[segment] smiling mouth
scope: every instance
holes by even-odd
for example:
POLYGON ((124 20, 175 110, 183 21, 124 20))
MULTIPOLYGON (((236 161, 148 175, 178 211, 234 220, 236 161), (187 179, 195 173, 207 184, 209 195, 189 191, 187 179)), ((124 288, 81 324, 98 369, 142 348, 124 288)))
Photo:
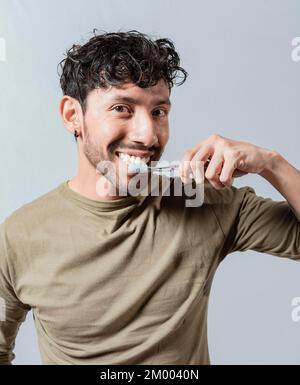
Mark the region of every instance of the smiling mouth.
POLYGON ((116 154, 120 160, 126 164, 127 165, 137 164, 141 164, 150 165, 151 159, 152 161, 153 154, 145 156, 137 156, 127 153, 120 152, 116 152, 116 154))

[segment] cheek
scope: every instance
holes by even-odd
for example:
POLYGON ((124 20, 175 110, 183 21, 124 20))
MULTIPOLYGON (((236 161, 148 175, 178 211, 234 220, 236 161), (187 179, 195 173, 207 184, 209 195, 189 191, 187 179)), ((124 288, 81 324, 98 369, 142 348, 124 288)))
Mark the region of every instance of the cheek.
POLYGON ((101 122, 103 123, 99 125, 99 132, 100 132, 102 136, 109 138, 113 138, 119 135, 120 131, 123 131, 116 125, 112 124, 108 122, 101 122))
POLYGON ((89 114, 85 120, 87 128, 88 128, 89 132, 96 140, 101 142, 103 146, 105 146, 121 138, 126 130, 126 128, 124 124, 117 123, 112 119, 95 114, 89 114))
POLYGON ((91 108, 89 108, 86 112, 84 119, 85 125, 88 127, 89 131, 95 131, 97 128, 99 124, 99 121, 101 121, 101 119, 99 115, 91 108))
POLYGON ((103 146, 108 146, 112 144, 116 144, 123 141, 123 140, 126 135, 126 128, 116 124, 111 124, 107 122, 106 123, 106 124, 101 125, 101 127, 99 130, 99 140, 102 142, 103 146))
POLYGON ((165 146, 168 141, 169 137, 169 128, 165 128, 159 132, 158 135, 159 142, 161 146, 165 146))

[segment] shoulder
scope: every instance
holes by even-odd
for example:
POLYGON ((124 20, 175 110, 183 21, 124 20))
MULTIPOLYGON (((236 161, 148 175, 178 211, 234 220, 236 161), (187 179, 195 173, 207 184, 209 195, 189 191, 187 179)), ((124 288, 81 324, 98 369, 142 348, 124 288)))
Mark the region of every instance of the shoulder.
POLYGON ((233 186, 224 188, 219 190, 214 188, 209 182, 205 182, 204 195, 204 204, 217 205, 240 205, 247 195, 256 195, 254 188, 250 186, 237 187, 233 186))
POLYGON ((171 201, 174 201, 174 196, 177 205, 180 206, 180 201, 182 206, 189 206, 187 202, 194 199, 198 194, 198 202, 199 204, 194 207, 211 206, 224 206, 228 208, 230 206, 239 206, 248 196, 256 196, 254 188, 250 186, 237 187, 233 186, 229 187, 225 187, 222 189, 215 189, 207 180, 201 185, 196 185, 195 181, 186 186, 181 182, 179 178, 173 178, 170 183, 171 201))
POLYGON ((51 214, 51 211, 57 209, 57 206, 61 200, 60 190, 61 190, 63 183, 31 201, 24 204, 13 212, 7 217, 5 219, 1 225, 1 230, 5 232, 7 236, 11 235, 15 235, 27 228, 29 232, 31 228, 41 225, 41 221, 51 214))

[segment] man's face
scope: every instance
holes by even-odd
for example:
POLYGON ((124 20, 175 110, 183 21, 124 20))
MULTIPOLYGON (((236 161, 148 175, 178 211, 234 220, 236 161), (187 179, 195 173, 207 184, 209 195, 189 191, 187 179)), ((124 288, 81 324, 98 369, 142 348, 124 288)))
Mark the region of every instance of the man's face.
POLYGON ((155 86, 147 88, 141 88, 131 83, 127 83, 119 87, 111 87, 107 89, 95 89, 88 94, 87 101, 87 106, 84 118, 84 125, 83 152, 90 163, 96 168, 100 161, 112 161, 116 171, 116 184, 125 188, 133 174, 128 174, 128 162, 144 160, 149 164, 160 159, 169 136, 168 114, 170 110, 169 89, 165 81, 161 80, 155 86), (129 159, 129 155, 136 157, 129 159))

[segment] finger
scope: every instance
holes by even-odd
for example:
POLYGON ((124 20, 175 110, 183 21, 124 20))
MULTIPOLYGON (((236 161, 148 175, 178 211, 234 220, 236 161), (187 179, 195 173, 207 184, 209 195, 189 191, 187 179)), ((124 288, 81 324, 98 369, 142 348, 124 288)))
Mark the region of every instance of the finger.
POLYGON ((196 160, 203 161, 204 163, 205 164, 210 158, 213 155, 214 151, 213 147, 211 145, 207 144, 199 148, 197 152, 195 153, 194 158, 196 160))
POLYGON ((204 181, 205 177, 205 172, 208 166, 211 159, 213 153, 213 149, 212 147, 208 145, 204 145, 203 147, 198 150, 193 159, 196 162, 202 162, 202 169, 200 173, 200 176, 202 171, 204 173, 203 178, 204 181))
POLYGON ((200 184, 204 182, 204 162, 200 160, 193 158, 190 164, 191 166, 192 171, 196 184, 200 184))
POLYGON ((233 174, 233 177, 240 177, 248 174, 248 172, 244 171, 243 172, 243 168, 245 168, 245 163, 243 159, 241 159, 238 163, 235 170, 233 174))
POLYGON ((179 171, 180 177, 183 183, 188 183, 190 178, 189 179, 190 173, 190 161, 188 160, 182 160, 179 167, 179 171))
POLYGON ((224 185, 220 182, 219 175, 221 172, 223 164, 224 158, 223 160, 223 156, 221 153, 217 154, 215 153, 211 159, 205 173, 205 177, 215 188, 220 189, 224 188, 224 185))
POLYGON ((233 159, 228 157, 226 158, 225 156, 225 159, 221 174, 220 175, 220 181, 225 185, 230 187, 232 184, 234 180, 234 178, 243 176, 249 174, 237 168, 240 163, 233 159))
POLYGON ((196 146, 189 150, 185 153, 179 168, 181 178, 183 182, 184 183, 188 183, 190 179, 190 172, 192 168, 190 163, 193 158, 195 158, 195 160, 201 160, 205 163, 209 158, 213 152, 213 148, 211 144, 206 142, 201 142, 196 146))
POLYGON ((180 164, 179 171, 181 179, 183 183, 188 183, 190 179, 190 172, 191 170, 190 163, 194 155, 195 151, 194 149, 190 149, 192 150, 188 150, 184 155, 182 160, 180 164))
POLYGON ((233 181, 234 180, 233 175, 235 168, 235 161, 230 158, 226 157, 228 158, 225 157, 221 173, 219 179, 222 184, 228 187, 229 187, 232 185, 233 181))

